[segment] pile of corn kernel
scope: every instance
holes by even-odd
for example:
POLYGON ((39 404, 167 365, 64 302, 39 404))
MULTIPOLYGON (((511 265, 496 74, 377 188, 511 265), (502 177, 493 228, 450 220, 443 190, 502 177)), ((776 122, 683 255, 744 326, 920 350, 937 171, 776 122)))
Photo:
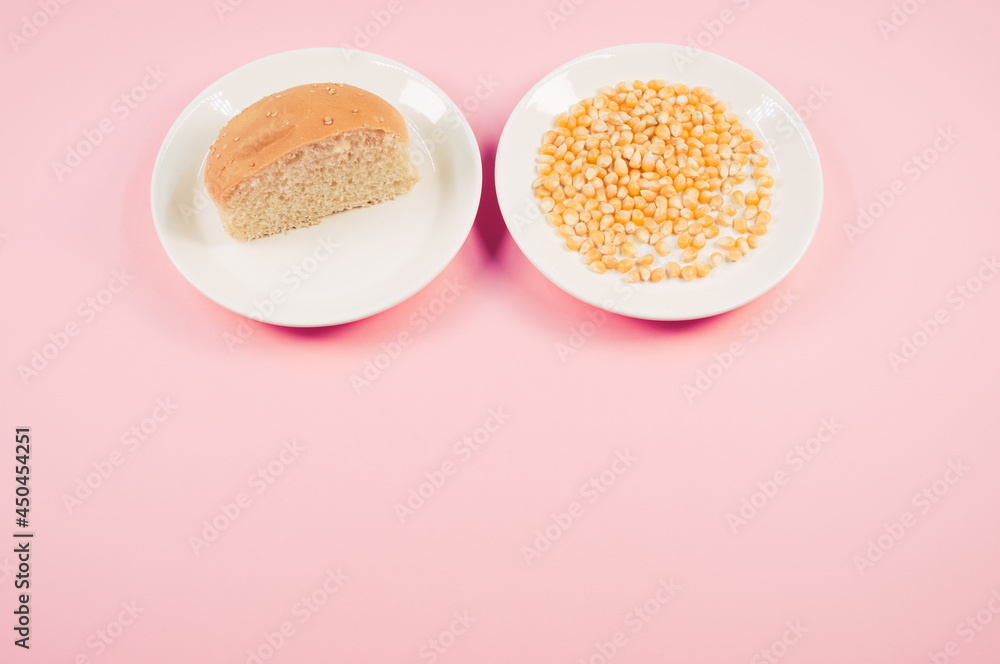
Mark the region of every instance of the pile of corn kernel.
POLYGON ((773 178, 765 172, 768 162, 761 144, 725 103, 711 95, 707 88, 665 84, 663 80, 637 81, 601 88, 596 96, 584 99, 557 118, 555 128, 545 133, 536 168, 538 175, 533 186, 541 208, 571 250, 580 253, 591 270, 600 274, 615 269, 629 282, 660 281, 668 276, 688 280, 704 277, 727 260, 736 262, 757 247, 771 220, 773 178), (679 251, 678 261, 657 261, 679 251))

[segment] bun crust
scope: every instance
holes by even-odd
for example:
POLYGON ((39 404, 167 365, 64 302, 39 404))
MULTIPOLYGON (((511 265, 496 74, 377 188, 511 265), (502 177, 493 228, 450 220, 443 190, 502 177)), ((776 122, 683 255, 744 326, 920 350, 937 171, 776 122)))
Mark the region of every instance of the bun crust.
POLYGON ((349 131, 360 129, 380 130, 393 134, 405 145, 409 140, 405 122, 401 114, 390 104, 373 93, 342 83, 322 83, 298 86, 268 96, 256 102, 231 119, 210 148, 205 173, 205 187, 217 205, 241 182, 258 174, 270 165, 295 149, 349 131))

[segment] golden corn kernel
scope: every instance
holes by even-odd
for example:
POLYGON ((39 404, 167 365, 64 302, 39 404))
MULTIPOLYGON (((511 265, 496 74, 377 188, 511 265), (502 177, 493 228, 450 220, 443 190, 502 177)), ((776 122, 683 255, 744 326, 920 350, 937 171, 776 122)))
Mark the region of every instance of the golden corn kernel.
POLYGON ((607 271, 608 267, 604 262, 600 261, 596 261, 589 264, 589 269, 594 272, 599 274, 603 274, 607 271))
POLYGON ((676 278, 681 276, 682 270, 681 266, 676 262, 668 262, 667 267, 667 271, 668 275, 672 278, 676 278))
POLYGON ((710 264, 714 267, 718 267, 724 262, 724 258, 722 254, 718 252, 713 252, 710 257, 710 264))
POLYGON ((688 247, 682 254, 682 261, 686 263, 690 263, 696 260, 698 256, 698 251, 692 247, 688 247))
POLYGON ((762 223, 757 223, 749 229, 751 233, 756 236, 760 236, 766 234, 767 230, 767 226, 762 223))
POLYGON ((618 263, 617 268, 619 272, 626 273, 633 269, 635 264, 635 260, 631 258, 621 259, 618 263))
POLYGON ((686 249, 690 246, 692 238, 690 234, 685 230, 678 235, 677 244, 678 248, 682 249, 686 249))
POLYGON ((748 246, 752 249, 756 248, 758 245, 760 240, 758 235, 751 234, 746 236, 748 246))
POLYGON ((700 249, 704 247, 706 243, 706 237, 704 233, 700 233, 693 237, 691 243, 691 247, 696 249, 700 249))
POLYGON ((759 224, 765 225, 770 223, 772 219, 771 213, 767 211, 762 211, 758 213, 756 220, 759 224))
POLYGON ((636 260, 637 264, 643 266, 648 266, 652 264, 654 260, 654 256, 651 254, 646 254, 636 260))
POLYGON ((705 277, 709 275, 711 271, 711 267, 706 262, 702 261, 697 261, 695 265, 698 277, 705 277))
POLYGON ((659 282, 663 280, 666 276, 666 269, 662 267, 658 267, 651 270, 649 280, 653 282, 659 282))
POLYGON ((686 281, 690 281, 697 277, 697 270, 693 265, 688 265, 683 267, 681 271, 681 275, 686 281))

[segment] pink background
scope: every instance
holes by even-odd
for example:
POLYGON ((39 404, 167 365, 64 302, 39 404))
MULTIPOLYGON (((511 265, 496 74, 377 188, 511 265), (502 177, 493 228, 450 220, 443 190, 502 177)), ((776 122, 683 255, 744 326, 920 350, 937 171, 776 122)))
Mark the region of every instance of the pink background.
MULTIPOLYGON (((984 1, 899 4, 899 29, 883 36, 877 23, 894 15, 892 2, 762 0, 695 3, 528 2, 409 2, 366 45, 355 37, 389 2, 244 1, 221 16, 210 0, 163 2, 73 0, 24 43, 3 43, 5 213, 0 220, 2 332, 0 519, 0 661, 7 662, 247 662, 250 648, 268 662, 622 662, 996 663, 999 657, 1000 596, 998 279, 977 283, 981 262, 998 254, 995 115, 998 5, 984 1), (408 302, 359 323, 308 331, 263 327, 230 352, 225 340, 244 320, 201 296, 170 264, 154 232, 149 203, 150 176, 160 142, 182 108, 209 83, 237 66, 269 54, 302 47, 358 45, 413 66, 462 104, 481 144, 486 176, 479 215, 464 249, 439 278, 408 302), (701 44, 761 74, 804 112, 823 161, 827 199, 819 232, 803 261, 775 291, 734 312, 689 324, 657 324, 613 316, 592 328, 595 311, 547 283, 512 243, 498 211, 491 173, 498 136, 514 104, 545 72, 588 51, 631 41, 689 42, 703 32, 701 44), (31 651, 13 647, 13 430, 32 427, 31 651), (109 116, 114 130, 61 182, 51 165, 109 116), (455 473, 402 525, 394 507, 446 462, 455 473), (358 395, 349 380, 404 331, 415 339, 358 395), (159 67, 166 76, 125 118, 111 104, 142 81, 146 67, 159 67), (35 377, 18 372, 71 322, 79 331, 35 377), (474 454, 456 453, 455 444, 487 423, 491 408, 510 416, 474 454), (580 488, 612 466, 619 451, 635 458, 601 495, 580 488), (132 281, 98 312, 82 305, 123 269, 132 281), (810 460, 795 456, 825 418, 839 428, 810 460), (889 208, 851 243, 845 228, 881 197, 889 208), (746 500, 764 503, 758 482, 773 495, 734 533, 726 518, 746 500), (523 552, 548 525, 559 539, 529 564, 523 552), (226 528, 198 554, 190 542, 214 518, 226 528), (716 377, 692 404, 683 391, 703 371, 716 377), (892 366, 905 336, 921 345, 914 358, 892 366), (479 104, 468 103, 482 76, 499 86, 479 104), (465 288, 442 312, 438 298, 450 280, 465 288), (713 366, 734 341, 745 350, 728 368, 713 366), (75 506, 66 501, 88 477, 98 487, 75 506), (338 568, 347 578, 331 597, 321 587, 338 568), (267 464, 282 473, 266 485, 249 477, 267 464), (243 508, 230 524, 219 509, 243 495, 243 508), (423 306, 440 312, 425 328, 412 324, 423 306), (908 160, 926 150, 935 163, 915 172, 908 160), (950 127, 958 139, 936 151, 934 136, 950 127), (281 463, 282 442, 294 439, 303 450, 281 463), (323 605, 304 612, 300 601, 314 592, 323 605), (566 533, 553 522, 576 504, 566 533), (712 23, 726 7, 736 19, 724 26, 712 23), (177 405, 165 419, 157 399, 177 405), (146 426, 145 442, 126 432, 146 426), (658 610, 643 623, 634 610, 658 610), (940 308, 948 322, 928 324, 940 308)), ((4 33, 18 32, 39 8, 36 0, 6 0, 0 13, 4 33)))

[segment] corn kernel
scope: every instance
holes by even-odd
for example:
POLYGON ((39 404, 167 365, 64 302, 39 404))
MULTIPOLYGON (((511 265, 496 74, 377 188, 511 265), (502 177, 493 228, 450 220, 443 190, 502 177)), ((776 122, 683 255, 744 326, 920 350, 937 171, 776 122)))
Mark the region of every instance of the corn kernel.
POLYGON ((633 269, 635 264, 635 260, 631 258, 621 259, 618 263, 617 268, 619 272, 626 273, 633 269))

